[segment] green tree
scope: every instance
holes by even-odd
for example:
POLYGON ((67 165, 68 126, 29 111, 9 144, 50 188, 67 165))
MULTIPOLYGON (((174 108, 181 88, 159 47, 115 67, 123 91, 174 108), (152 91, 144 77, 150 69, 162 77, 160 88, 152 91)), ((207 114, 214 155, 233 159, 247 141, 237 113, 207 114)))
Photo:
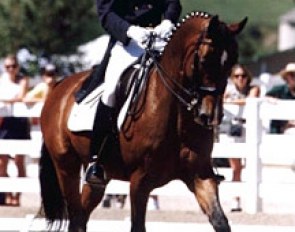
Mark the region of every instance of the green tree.
POLYGON ((0 57, 11 52, 15 52, 21 47, 26 47, 35 54, 43 52, 50 54, 60 54, 67 55, 75 53, 77 46, 98 36, 101 31, 97 18, 94 1, 92 0, 49 0, 45 1, 35 0, 0 0, 0 40, 2 44, 0 47, 0 57))
MULTIPOLYGON (((15 52, 21 47, 26 47, 33 53, 37 55, 43 54, 68 56, 75 53, 77 46, 89 41, 98 36, 103 32, 98 22, 96 9, 95 0, 0 0, 0 58, 8 53, 15 52)), ((293 0, 278 1, 262 0, 247 0, 243 1, 231 0, 181 0, 183 7, 183 15, 194 10, 206 11, 210 13, 219 15, 221 20, 227 23, 237 22, 247 15, 249 19, 246 28, 239 37, 240 51, 240 57, 241 61, 248 61, 257 59, 258 57, 276 51, 277 37, 278 18, 284 13, 290 10, 295 5, 293 0)))

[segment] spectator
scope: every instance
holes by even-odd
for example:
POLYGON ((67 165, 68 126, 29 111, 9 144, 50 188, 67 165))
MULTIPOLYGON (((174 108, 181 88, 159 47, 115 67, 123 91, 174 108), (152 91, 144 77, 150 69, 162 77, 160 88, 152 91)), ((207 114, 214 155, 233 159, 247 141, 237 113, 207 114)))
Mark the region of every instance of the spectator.
MULTIPOLYGON (((233 83, 228 85, 225 91, 224 98, 224 102, 228 104, 233 104, 241 106, 245 104, 247 97, 259 97, 260 93, 260 87, 251 84, 252 76, 248 69, 244 66, 240 64, 236 64, 232 69, 230 76, 230 80, 233 83)), ((243 125, 245 123, 245 119, 239 116, 234 115, 231 119, 231 124, 229 134, 231 141, 236 142, 245 142, 245 129, 243 125)), ((241 181, 242 161, 240 158, 231 158, 228 159, 230 167, 231 167, 233 172, 232 177, 232 181, 241 181)), ((241 206, 240 197, 236 196, 233 201, 232 211, 240 211, 242 210, 241 206)))
MULTIPOLYGON (((28 78, 21 73, 17 58, 13 55, 8 55, 4 60, 4 70, 5 70, 0 79, 0 101, 6 104, 17 102, 21 102, 27 92, 28 88, 28 78)), ((30 124, 28 118, 22 117, 1 117, 0 124, 0 139, 30 139, 30 124)), ((25 177, 26 173, 24 155, 20 154, 15 155, 14 159, 18 172, 18 177, 25 177)), ((10 156, 10 154, 0 154, 0 177, 8 177, 7 167, 10 156)), ((13 206, 19 206, 20 202, 20 193, 6 193, 5 200, 5 204, 13 206)))
POLYGON ((55 85, 57 76, 56 75, 56 67, 52 64, 48 64, 41 70, 42 82, 38 84, 31 90, 27 93, 24 99, 24 101, 29 102, 36 102, 45 101, 45 100, 50 92, 51 88, 55 85))
MULTIPOLYGON (((275 86, 266 93, 266 96, 273 101, 277 99, 294 100, 295 98, 295 63, 290 63, 286 65, 286 66, 280 73, 281 76, 285 82, 285 84, 275 86)), ((284 120, 272 120, 270 124, 270 133, 294 133, 293 131, 295 127, 295 121, 293 120, 288 121, 284 120)))

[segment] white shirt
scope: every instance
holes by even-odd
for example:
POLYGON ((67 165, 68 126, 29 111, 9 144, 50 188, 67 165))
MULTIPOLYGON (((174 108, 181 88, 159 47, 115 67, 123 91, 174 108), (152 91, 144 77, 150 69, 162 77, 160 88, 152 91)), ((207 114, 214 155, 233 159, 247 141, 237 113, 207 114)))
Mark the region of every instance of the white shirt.
POLYGON ((8 100, 13 99, 17 97, 21 90, 21 86, 20 85, 16 83, 11 80, 7 73, 4 73, 0 78, 0 99, 4 100, 8 100))

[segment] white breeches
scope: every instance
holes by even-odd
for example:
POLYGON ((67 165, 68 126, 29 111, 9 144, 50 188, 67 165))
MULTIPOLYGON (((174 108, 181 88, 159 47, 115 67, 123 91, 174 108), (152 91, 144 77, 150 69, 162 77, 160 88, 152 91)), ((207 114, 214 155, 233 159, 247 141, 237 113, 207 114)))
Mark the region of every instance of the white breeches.
POLYGON ((115 107, 115 93, 116 87, 120 77, 124 70, 134 62, 144 53, 144 49, 138 45, 135 41, 131 40, 127 46, 123 46, 122 42, 117 42, 112 49, 110 59, 106 70, 105 79, 105 88, 102 97, 102 102, 107 105, 111 107, 115 107))

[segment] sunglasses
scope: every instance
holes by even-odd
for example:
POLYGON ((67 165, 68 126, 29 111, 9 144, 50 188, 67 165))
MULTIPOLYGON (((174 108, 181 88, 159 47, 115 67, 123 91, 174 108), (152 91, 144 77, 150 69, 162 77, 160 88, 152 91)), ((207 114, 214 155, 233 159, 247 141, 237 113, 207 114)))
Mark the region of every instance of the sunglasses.
POLYGON ((14 69, 18 67, 17 64, 13 64, 11 65, 5 65, 5 68, 8 69, 14 69))
POLYGON ((287 75, 293 77, 295 77, 295 72, 290 72, 285 75, 287 75))
POLYGON ((233 75, 235 78, 242 77, 242 78, 246 78, 248 76, 245 74, 237 74, 233 75))
POLYGON ((295 73, 289 73, 284 77, 290 80, 293 80, 294 82, 295 78, 295 73))

